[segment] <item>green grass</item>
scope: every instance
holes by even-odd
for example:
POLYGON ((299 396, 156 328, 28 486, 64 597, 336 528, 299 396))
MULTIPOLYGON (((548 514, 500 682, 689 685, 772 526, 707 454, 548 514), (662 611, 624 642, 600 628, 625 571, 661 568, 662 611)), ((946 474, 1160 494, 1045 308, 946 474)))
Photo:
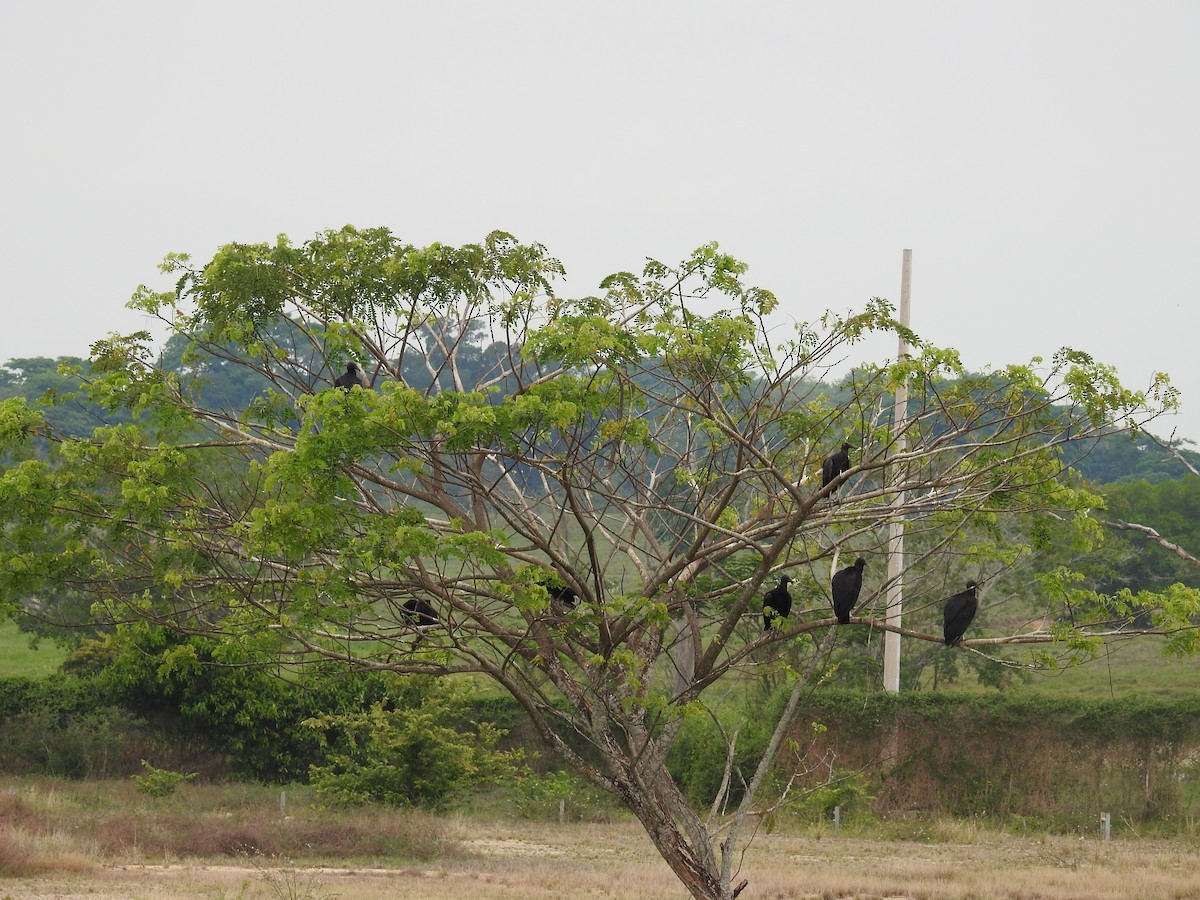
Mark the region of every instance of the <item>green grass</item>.
POLYGON ((1110 644, 1092 661, 1052 674, 1036 674, 1031 681, 1012 687, 1017 691, 1030 691, 1050 696, 1098 699, 1134 695, 1149 697, 1169 697, 1196 690, 1200 685, 1200 658, 1178 660, 1165 657, 1162 652, 1164 640, 1153 635, 1110 644))
POLYGON ((67 651, 59 647, 53 641, 42 640, 35 649, 30 646, 30 635, 18 631, 16 624, 10 621, 0 622, 0 677, 23 676, 37 678, 54 674, 67 656, 67 651))
MULTIPOLYGON (((1055 670, 1028 670, 1004 681, 1003 693, 1032 694, 1054 698, 1091 700, 1112 699, 1135 696, 1147 699, 1169 699, 1192 693, 1200 688, 1200 656, 1182 659, 1164 656, 1165 636, 1147 635, 1112 642, 1100 648, 1096 658, 1055 670)), ((997 689, 994 685, 979 683, 973 671, 965 670, 956 680, 943 681, 938 689, 951 692, 990 693, 997 689)), ((933 690, 933 670, 928 666, 921 676, 919 691, 933 690)), ((1016 663, 1027 663, 1030 657, 1013 647, 1004 656, 1016 663)), ((1035 645, 1044 650, 1048 645, 1035 645)))

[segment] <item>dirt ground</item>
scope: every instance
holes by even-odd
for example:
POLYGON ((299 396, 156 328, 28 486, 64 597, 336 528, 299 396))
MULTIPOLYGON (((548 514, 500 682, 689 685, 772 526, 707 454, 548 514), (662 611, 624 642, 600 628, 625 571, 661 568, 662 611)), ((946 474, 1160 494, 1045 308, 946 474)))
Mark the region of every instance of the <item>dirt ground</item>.
MULTIPOLYGON (((304 867, 270 859, 234 865, 179 861, 104 866, 17 880, 0 880, 0 900, 268 900, 541 900, 683 898, 687 896, 635 824, 553 826, 525 823, 499 826, 461 822, 462 852, 447 860, 411 866, 304 867)), ((842 898, 892 900, 1047 900, 1200 899, 1200 843, 1184 841, 1115 840, 1111 842, 1067 837, 1024 838, 981 832, 943 843, 879 841, 834 837, 758 836, 744 858, 739 877, 750 881, 741 898, 842 898)))

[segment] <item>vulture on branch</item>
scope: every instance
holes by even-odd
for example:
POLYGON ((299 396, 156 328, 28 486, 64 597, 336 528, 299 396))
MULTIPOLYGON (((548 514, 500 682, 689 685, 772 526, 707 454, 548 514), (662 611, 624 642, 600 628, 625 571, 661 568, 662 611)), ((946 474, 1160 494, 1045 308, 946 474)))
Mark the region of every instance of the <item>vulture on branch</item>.
POLYGON ((976 595, 976 581, 967 581, 966 589, 952 596, 945 602, 943 614, 944 622, 944 640, 947 645, 952 646, 959 643, 976 614, 978 607, 978 603, 976 595))
POLYGON ((366 380, 357 362, 352 361, 347 364, 346 372, 337 378, 334 383, 335 387, 339 387, 348 393, 353 386, 357 385, 364 388, 368 387, 366 380))
POLYGON ((851 614, 857 602, 861 589, 865 560, 859 556, 853 565, 840 570, 833 575, 831 583, 833 603, 833 607, 839 624, 849 624, 851 614))
POLYGON ((787 585, 792 579, 787 575, 783 575, 778 586, 770 590, 764 595, 763 602, 764 632, 771 630, 777 619, 782 619, 788 617, 792 604, 792 598, 787 589, 787 585))
MULTIPOLYGON (((822 488, 826 487, 841 474, 849 470, 851 466, 849 455, 850 443, 843 443, 839 452, 832 455, 825 459, 822 464, 822 488)), ((835 493, 838 488, 834 488, 830 493, 835 493)))

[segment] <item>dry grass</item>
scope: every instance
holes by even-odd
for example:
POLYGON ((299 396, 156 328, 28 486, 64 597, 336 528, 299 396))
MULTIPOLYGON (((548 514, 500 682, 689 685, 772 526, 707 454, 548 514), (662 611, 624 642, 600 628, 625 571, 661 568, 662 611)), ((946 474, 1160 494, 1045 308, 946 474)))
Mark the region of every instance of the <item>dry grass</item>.
MULTIPOLYGON (((0 835, 33 835, 43 842, 60 833, 72 834, 88 855, 105 860, 152 862, 180 859, 246 856, 365 862, 381 858, 406 861, 430 860, 452 854, 456 843, 440 818, 417 811, 372 810, 367 817, 355 811, 326 810, 313 804, 309 791, 291 791, 292 799, 281 813, 279 790, 262 787, 185 785, 172 797, 155 800, 137 792, 128 781, 67 782, 47 779, 22 779, 0 789, 0 835)), ((6 865, 0 856, 0 876, 20 871, 16 863, 6 865)))
MULTIPOLYGON (((683 898, 687 896, 634 822, 555 825, 523 821, 485 822, 472 817, 438 818, 403 812, 334 813, 314 807, 301 795, 289 799, 287 819, 278 810, 278 792, 262 789, 186 787, 167 803, 151 803, 114 783, 71 785, 25 782, 8 795, 0 782, 0 900, 143 898, 233 900, 396 900, 518 900, 683 898)), ((969 823, 935 823, 922 842, 788 834, 759 835, 744 858, 741 876, 751 880, 744 898, 976 900, 1116 900, 1120 898, 1200 898, 1200 844, 1189 841, 1118 840, 1108 843, 1071 836, 1017 837, 969 823)))

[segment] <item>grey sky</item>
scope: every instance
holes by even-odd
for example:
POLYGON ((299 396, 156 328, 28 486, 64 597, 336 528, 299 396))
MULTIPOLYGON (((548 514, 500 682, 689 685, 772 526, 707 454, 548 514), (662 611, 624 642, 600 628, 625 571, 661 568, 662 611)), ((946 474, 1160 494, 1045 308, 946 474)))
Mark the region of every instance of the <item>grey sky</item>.
POLYGON ((958 348, 972 368, 1049 356, 1064 343, 1090 350, 1139 388, 1160 368, 1184 391, 1184 415, 1157 430, 1200 439, 1200 367, 1195 356, 1196 272, 1200 251, 1200 4, 1073 2, 936 3, 372 2, 0 2, 0 301, 6 314, 0 358, 84 354, 96 337, 146 325, 122 306, 138 283, 161 284, 155 265, 172 250, 206 260, 221 242, 307 238, 324 227, 385 225, 412 243, 473 241, 498 227, 546 244, 568 267, 567 293, 590 293, 604 273, 638 267, 648 254, 671 263, 710 239, 750 264, 750 280, 776 291, 787 315, 800 320, 899 292, 901 251, 914 249, 913 326, 924 338, 958 348))

